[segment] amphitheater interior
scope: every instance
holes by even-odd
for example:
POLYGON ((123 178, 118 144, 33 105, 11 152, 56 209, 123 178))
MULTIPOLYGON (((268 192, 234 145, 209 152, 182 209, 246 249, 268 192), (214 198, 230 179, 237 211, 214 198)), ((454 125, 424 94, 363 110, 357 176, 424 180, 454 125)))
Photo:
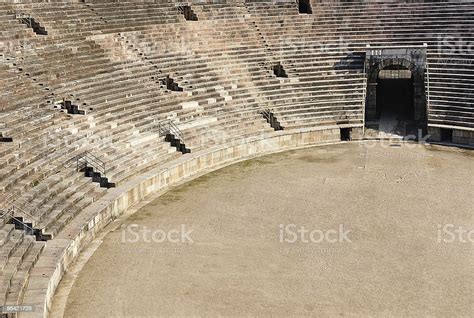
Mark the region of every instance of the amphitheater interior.
POLYGON ((474 1, 368 1, 317 0, 303 1, 227 0, 182 2, 165 0, 0 0, 0 151, 1 265, 0 306, 35 304, 36 311, 18 315, 22 317, 42 317, 47 315, 58 283, 81 250, 109 222, 146 197, 182 181, 237 161, 275 152, 314 145, 353 141, 419 132, 431 142, 467 147, 474 146, 474 1))

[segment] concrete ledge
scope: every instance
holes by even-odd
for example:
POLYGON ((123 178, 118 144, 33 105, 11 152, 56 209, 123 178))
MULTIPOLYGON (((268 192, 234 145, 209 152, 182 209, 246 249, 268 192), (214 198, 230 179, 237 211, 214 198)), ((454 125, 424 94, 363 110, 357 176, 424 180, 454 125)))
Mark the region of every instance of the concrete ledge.
POLYGON ((63 229, 54 240, 48 241, 36 265, 32 270, 30 282, 27 288, 23 304, 28 305, 35 305, 36 311, 27 313, 19 313, 17 317, 48 317, 56 289, 64 274, 75 260, 83 248, 108 224, 126 211, 149 195, 165 190, 172 186, 192 179, 231 164, 241 161, 273 153, 294 149, 326 144, 332 144, 340 141, 340 131, 338 126, 332 126, 310 129, 272 132, 262 136, 242 139, 223 146, 217 146, 199 152, 188 154, 139 176, 119 187, 108 190, 106 195, 85 209, 63 229))
POLYGON ((440 142, 443 144, 454 145, 458 145, 462 147, 474 147, 474 129, 470 128, 463 129, 459 129, 459 127, 442 125, 438 125, 436 126, 432 125, 428 125, 428 134, 431 135, 430 140, 434 142, 440 142), (443 129, 446 133, 450 133, 451 143, 447 142, 443 140, 443 129))

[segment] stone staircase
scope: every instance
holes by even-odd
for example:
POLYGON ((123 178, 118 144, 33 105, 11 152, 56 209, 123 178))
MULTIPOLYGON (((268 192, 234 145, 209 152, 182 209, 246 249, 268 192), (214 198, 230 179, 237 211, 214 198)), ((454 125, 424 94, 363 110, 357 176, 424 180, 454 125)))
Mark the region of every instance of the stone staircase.
MULTIPOLYGON (((296 2, 264 1, 241 1, 206 4, 193 3, 191 7, 198 20, 187 20, 174 3, 165 1, 113 1, 101 0, 82 2, 24 0, 0 2, 0 84, 0 201, 14 193, 19 213, 13 215, 43 237, 50 236, 50 261, 62 253, 65 247, 54 239, 64 234, 64 226, 81 220, 82 213, 102 202, 112 186, 121 187, 155 168, 243 140, 255 140, 296 131, 341 129, 341 138, 348 140, 354 137, 354 131, 363 126, 366 85, 364 66, 366 46, 405 45, 428 44, 429 96, 428 125, 456 131, 453 140, 468 140, 474 126, 472 53, 461 46, 453 51, 448 43, 438 40, 457 36, 467 43, 473 42, 472 2, 457 3, 445 1, 376 2, 311 1, 312 14, 300 14, 296 2), (15 12, 30 15, 48 34, 39 35, 16 19, 15 12), (101 170, 88 164, 78 169, 77 161, 87 150, 108 167, 101 170), (179 132, 161 131, 156 124, 172 122, 179 132)), ((45 245, 24 229, 1 219, 0 229, 8 234, 1 243, 2 285, 3 304, 21 304, 30 271, 45 245)), ((44 278, 40 277, 35 284, 43 288, 44 278)))

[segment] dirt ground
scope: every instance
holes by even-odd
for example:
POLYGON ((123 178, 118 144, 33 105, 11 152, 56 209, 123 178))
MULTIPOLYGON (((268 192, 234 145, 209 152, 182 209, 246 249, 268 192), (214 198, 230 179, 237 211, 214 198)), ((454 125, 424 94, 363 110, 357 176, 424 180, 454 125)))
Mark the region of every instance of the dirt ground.
POLYGON ((283 317, 306 316, 329 317, 437 317, 474 316, 474 151, 407 144, 378 143, 318 147, 276 154, 227 167, 172 190, 133 215, 118 229, 108 234, 81 271, 70 292, 64 317, 156 317, 183 316, 283 317))

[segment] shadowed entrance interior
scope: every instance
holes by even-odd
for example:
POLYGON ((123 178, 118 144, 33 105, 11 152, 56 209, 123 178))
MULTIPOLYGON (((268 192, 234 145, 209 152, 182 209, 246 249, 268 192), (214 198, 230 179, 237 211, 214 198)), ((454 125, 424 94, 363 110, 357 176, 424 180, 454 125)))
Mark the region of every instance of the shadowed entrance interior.
POLYGON ((393 66, 380 71, 377 82, 377 116, 379 119, 388 118, 399 120, 414 120, 414 94, 413 79, 411 71, 406 69, 402 69, 398 66, 393 66))

